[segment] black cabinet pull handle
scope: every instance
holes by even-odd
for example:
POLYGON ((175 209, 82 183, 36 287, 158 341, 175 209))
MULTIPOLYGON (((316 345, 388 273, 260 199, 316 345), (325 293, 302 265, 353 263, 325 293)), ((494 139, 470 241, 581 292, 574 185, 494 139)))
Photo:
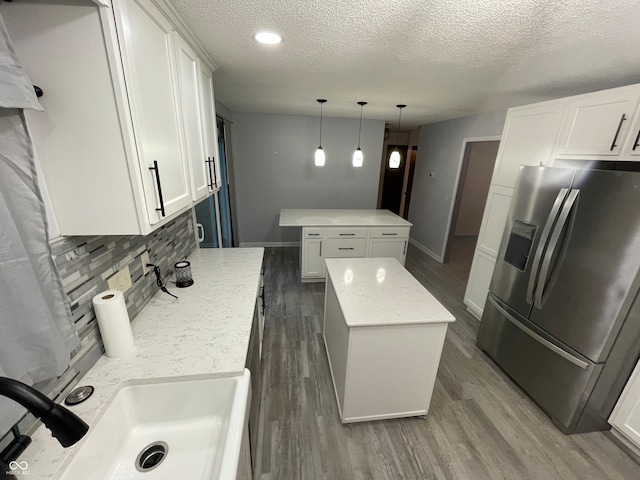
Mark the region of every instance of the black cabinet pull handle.
POLYGON ((612 151, 617 147, 616 143, 620 132, 624 121, 627 119, 626 114, 623 113, 618 126, 612 143, 610 149, 610 151, 612 151))
POLYGON ((207 157, 207 160, 205 160, 208 170, 208 178, 209 176, 208 182, 207 184, 208 188, 213 189, 213 183, 211 165, 211 161, 210 157, 207 157))
POLYGON ((149 170, 155 171, 155 176, 158 193, 159 200, 160 204, 160 207, 155 209, 157 211, 161 213, 162 217, 166 217, 162 192, 160 176, 158 162, 154 160, 153 167, 149 167, 149 170))
POLYGON ((318 233, 308 233, 308 236, 320 236, 320 234, 318 233))
POLYGON ((339 236, 355 236, 355 233, 339 233, 339 236))
POLYGON ((212 156, 211 158, 211 162, 213 166, 213 178, 212 183, 215 188, 217 188, 218 185, 217 180, 217 174, 215 160, 215 156, 212 156))
POLYGON ((322 241, 320 241, 319 252, 319 256, 322 257, 322 241))
POLYGON ((342 250, 354 250, 354 247, 340 247, 337 249, 342 250))
POLYGON ((640 144, 640 130, 639 130, 634 143, 632 150, 635 151, 638 146, 639 148, 640 144))
POLYGON ((383 236, 394 236, 398 235, 397 231, 392 233, 382 233, 383 236))

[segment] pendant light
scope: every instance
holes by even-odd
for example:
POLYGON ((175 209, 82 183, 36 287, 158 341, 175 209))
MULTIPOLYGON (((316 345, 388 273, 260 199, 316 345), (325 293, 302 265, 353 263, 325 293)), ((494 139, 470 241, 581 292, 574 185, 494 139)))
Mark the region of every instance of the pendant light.
POLYGON ((361 108, 360 116, 359 131, 358 146, 353 155, 352 162, 353 167, 363 167, 363 154, 360 147, 361 134, 362 120, 363 106, 367 104, 367 102, 359 101, 358 104, 361 108))
POLYGON ((399 129, 400 129, 401 115, 402 109, 406 107, 406 105, 396 105, 399 110, 399 116, 397 134, 396 139, 396 143, 395 147, 390 156, 389 161, 389 168, 396 169, 400 167, 401 158, 400 153, 398 149, 399 129))
POLYGON ((317 101, 320 105, 320 143, 318 148, 315 153, 314 160, 315 166, 320 167, 325 166, 325 154, 322 147, 321 143, 322 133, 322 105, 328 101, 325 99, 317 99, 317 101))

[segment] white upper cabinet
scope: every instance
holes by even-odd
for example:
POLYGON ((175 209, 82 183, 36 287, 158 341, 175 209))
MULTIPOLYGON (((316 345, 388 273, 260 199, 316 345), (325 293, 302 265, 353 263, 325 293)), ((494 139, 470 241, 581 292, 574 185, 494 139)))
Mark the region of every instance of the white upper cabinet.
POLYGON ((631 124, 635 117, 640 97, 640 87, 634 86, 611 90, 569 98, 569 107, 564 121, 556 150, 556 156, 560 158, 583 157, 589 157, 593 159, 607 159, 616 160, 623 152, 628 151, 627 142, 635 140, 635 135, 629 135, 631 124))
POLYGON ((62 235, 113 235, 148 234, 191 207, 194 200, 213 191, 207 185, 199 86, 201 56, 176 47, 180 32, 198 52, 202 52, 171 9, 161 10, 162 1, 142 0, 112 0, 108 6, 99 7, 84 0, 53 0, 45 2, 15 2, 3 4, 2 14, 18 56, 31 80, 45 91, 41 101, 45 112, 26 111, 27 121, 54 215, 62 235))
POLYGON ((185 143, 190 174, 192 200, 196 201, 207 196, 209 192, 213 190, 212 186, 209 163, 204 152, 203 125, 201 117, 201 97, 199 92, 198 63, 198 58, 195 52, 179 34, 175 33, 174 38, 176 49, 176 53, 178 76, 185 143))
POLYGON ((197 63, 199 83, 201 113, 203 132, 204 154, 208 163, 208 173, 210 180, 211 188, 214 192, 219 189, 221 185, 221 176, 218 145, 218 140, 213 79, 213 72, 199 59, 197 63))
POLYGON ((190 205, 191 201, 189 189, 187 168, 181 143, 179 114, 174 84, 172 25, 150 0, 119 0, 116 11, 116 22, 121 33, 120 45, 138 155, 147 205, 149 223, 154 224, 190 205))
POLYGON ((624 145, 622 156, 624 157, 628 157, 633 160, 638 161, 638 156, 640 156, 640 105, 639 105, 635 115, 635 117, 631 125, 628 138, 624 145))
POLYGON ((509 109, 506 119, 492 178, 492 185, 499 185, 514 188, 521 165, 535 166, 551 163, 554 146, 559 133, 563 117, 568 102, 565 100, 509 109))

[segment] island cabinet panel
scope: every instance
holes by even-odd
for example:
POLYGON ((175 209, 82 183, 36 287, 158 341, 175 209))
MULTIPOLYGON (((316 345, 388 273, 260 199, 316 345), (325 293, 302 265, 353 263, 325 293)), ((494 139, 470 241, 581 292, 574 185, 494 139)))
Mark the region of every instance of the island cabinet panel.
POLYGON ((326 260, 327 276, 326 283, 323 334, 341 420, 344 423, 424 415, 428 412, 448 323, 456 320, 397 260, 390 258, 346 258, 326 260))
POLYGON ((394 258, 404 266, 409 239, 411 223, 387 210, 329 210, 283 209, 280 214, 280 227, 302 227, 300 259, 300 274, 302 282, 313 282, 324 281, 325 275, 324 261, 328 258, 340 258, 385 257, 394 258))

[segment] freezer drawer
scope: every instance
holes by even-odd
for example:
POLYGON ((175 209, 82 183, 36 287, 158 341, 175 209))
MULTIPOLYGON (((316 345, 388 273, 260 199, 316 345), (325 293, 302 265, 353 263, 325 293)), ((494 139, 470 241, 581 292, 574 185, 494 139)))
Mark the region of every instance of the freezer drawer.
POLYGON ((545 336, 542 331, 535 331, 516 318, 517 314, 507 311, 489 294, 485 307, 481 325, 478 333, 477 344, 544 410, 569 434, 578 421, 595 382, 601 372, 602 364, 595 364, 583 357, 565 350, 545 336))

